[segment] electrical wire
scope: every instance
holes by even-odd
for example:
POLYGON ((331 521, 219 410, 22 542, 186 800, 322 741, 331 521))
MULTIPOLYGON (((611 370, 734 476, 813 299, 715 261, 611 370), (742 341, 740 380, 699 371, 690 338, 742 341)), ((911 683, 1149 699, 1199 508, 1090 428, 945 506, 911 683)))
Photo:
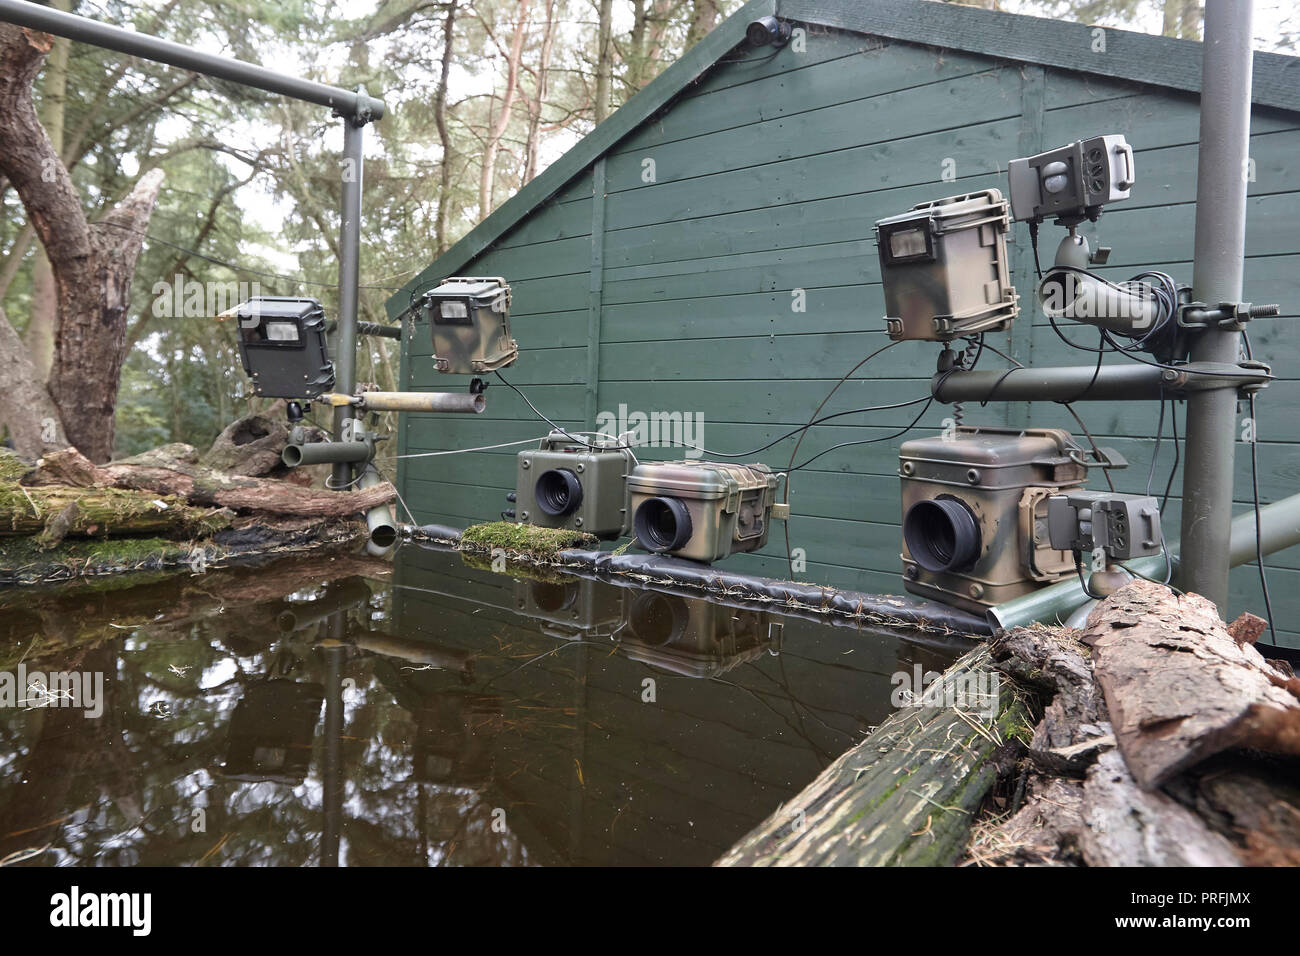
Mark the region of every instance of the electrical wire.
POLYGON ((546 436, 484 446, 438 451, 394 455, 376 456, 376 460, 389 461, 403 459, 410 459, 451 455, 493 450, 536 443, 544 440, 546 436))
POLYGON ((1170 401, 1170 411, 1172 438, 1174 453, 1174 459, 1167 480, 1161 503, 1161 512, 1165 510, 1170 496, 1174 480, 1181 461, 1181 454, 1177 424, 1177 407, 1175 401, 1171 396, 1170 401))
MULTIPOLYGON (((1253 392, 1247 395, 1252 430, 1251 453, 1252 487, 1255 510, 1254 524, 1257 565, 1270 632, 1271 642, 1276 647, 1278 643, 1263 553, 1262 534, 1261 501, 1258 472, 1258 422, 1255 411, 1255 396, 1253 392)), ((1242 340, 1247 360, 1253 360, 1253 351, 1247 330, 1242 329, 1242 340)))
POLYGON ((814 461, 826 454, 842 448, 890 440, 901 436, 912 430, 933 404, 934 398, 931 396, 925 399, 925 405, 914 419, 904 428, 889 435, 876 438, 843 442, 830 447, 799 464, 786 468, 787 472, 799 470, 806 467, 814 461))
POLYGON ((1157 463, 1159 457, 1164 428, 1166 401, 1162 391, 1155 444, 1149 468, 1146 486, 1146 495, 1150 496, 1157 463))
MULTIPOLYGON (((920 398, 902 402, 857 408, 834 413, 813 420, 788 432, 757 448, 738 453, 726 453, 707 448, 701 445, 693 445, 683 442, 673 443, 679 446, 711 457, 724 458, 746 458, 761 452, 816 425, 844 416, 909 407, 924 402, 929 402, 929 398, 920 398)), ((570 440, 589 448, 617 448, 621 450, 630 450, 633 446, 624 444, 612 445, 597 445, 586 442, 565 430, 541 413, 522 391, 503 378, 502 382, 517 392, 537 415, 570 440)), ((585 431, 577 434, 592 434, 585 431)))

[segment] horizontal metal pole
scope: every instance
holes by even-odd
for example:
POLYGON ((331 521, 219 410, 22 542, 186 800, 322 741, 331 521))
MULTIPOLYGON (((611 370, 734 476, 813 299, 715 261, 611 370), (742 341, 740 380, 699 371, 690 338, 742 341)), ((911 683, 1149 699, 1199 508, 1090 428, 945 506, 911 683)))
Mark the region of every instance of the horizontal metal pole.
POLYGON ((390 411, 424 413, 435 413, 439 412, 476 414, 482 412, 486 405, 485 397, 482 393, 456 392, 373 392, 363 392, 356 400, 357 407, 365 411, 390 411))
POLYGON ((403 331, 401 325, 387 325, 365 322, 358 322, 357 327, 358 334, 368 336, 382 337, 400 340, 403 336, 403 331))
POLYGON ((296 467, 323 464, 356 463, 369 461, 373 453, 373 446, 366 442, 321 441, 302 445, 292 444, 286 445, 281 454, 283 463, 288 467, 296 467))
MULTIPOLYGON (((1293 495, 1259 508, 1263 554, 1268 555, 1300 543, 1300 495, 1293 495)), ((1234 567, 1257 561, 1255 514, 1253 510, 1237 516, 1231 521, 1229 555, 1230 565, 1234 567)))
POLYGON ((89 44, 328 107, 341 115, 367 121, 381 119, 386 111, 383 102, 358 91, 351 91, 284 74, 236 59, 205 53, 190 47, 23 0, 0 0, 0 20, 89 44))
POLYGON ((933 398, 945 404, 979 401, 1005 401, 1158 400, 1177 392, 1181 384, 1163 381, 1164 371, 1153 366, 1134 364, 1102 367, 1058 367, 942 372, 933 377, 931 388, 933 398))

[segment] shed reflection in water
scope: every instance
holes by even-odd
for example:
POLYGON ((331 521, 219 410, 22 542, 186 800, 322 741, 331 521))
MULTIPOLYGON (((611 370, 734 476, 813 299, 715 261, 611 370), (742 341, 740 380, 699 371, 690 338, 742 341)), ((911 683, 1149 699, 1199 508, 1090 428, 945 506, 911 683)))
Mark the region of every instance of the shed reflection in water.
POLYGON ((501 575, 447 552, 407 546, 391 566, 363 559, 296 561, 254 571, 215 572, 143 585, 45 596, 13 591, 0 594, 0 674, 104 674, 103 714, 95 718, 66 698, 0 708, 0 857, 13 864, 350 865, 708 864, 890 712, 891 673, 942 667, 966 645, 912 632, 876 631, 575 577, 501 575))

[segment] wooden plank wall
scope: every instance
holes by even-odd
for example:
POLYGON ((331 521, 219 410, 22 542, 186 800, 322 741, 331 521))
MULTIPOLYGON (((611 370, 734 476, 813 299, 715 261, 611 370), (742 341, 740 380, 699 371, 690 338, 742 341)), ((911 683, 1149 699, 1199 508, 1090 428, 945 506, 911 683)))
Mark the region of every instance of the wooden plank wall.
MULTIPOLYGON (((1118 279, 1156 268, 1190 283, 1199 114, 1195 97, 1080 74, 809 27, 806 49, 733 54, 460 272, 507 276, 514 289, 513 329, 523 355, 507 377, 565 427, 592 427, 598 411, 703 413, 705 445, 720 452, 752 449, 805 422, 838 378, 887 340, 872 224, 921 201, 991 187, 1003 188, 1008 160, 1087 135, 1122 132, 1137 149, 1138 188, 1084 232, 1114 250, 1106 274, 1118 279), (796 289, 804 290, 805 311, 793 310, 796 289)), ((799 451, 800 461, 843 440, 887 439, 830 453, 792 477, 790 547, 804 549, 808 569, 797 578, 884 593, 899 590, 897 439, 887 438, 913 420, 915 408, 845 417, 808 433, 799 451)), ((1246 296, 1283 304, 1283 317, 1256 321, 1251 334, 1257 356, 1272 361, 1281 379, 1259 398, 1260 491, 1265 502, 1298 490, 1300 431, 1289 410, 1299 396, 1289 324, 1300 312, 1300 193, 1294 173, 1300 149, 1300 117, 1257 108, 1253 121, 1246 296)), ((497 517, 512 486, 515 448, 402 462, 404 495, 419 519, 462 525, 497 517)), ((521 440, 546 432, 515 394, 495 384, 484 416, 411 418, 402 427, 398 450, 404 454, 521 440)), ((905 343, 875 360, 838 391, 827 412, 922 397, 938 351, 933 344, 905 343)), ((1115 477, 1119 491, 1146 489, 1158 409, 1149 404, 1077 405, 1098 441, 1121 450, 1131 467, 1115 477)), ((989 340, 1025 364, 1089 364, 1091 356, 1066 348, 1032 306, 1033 270, 1026 229, 1018 226, 1010 257, 1025 308, 1011 333, 989 340)), ((1300 548, 1270 559, 1273 604, 1289 643, 1300 644, 1300 548)), ((965 422, 1078 428, 1060 406, 967 406, 965 422)), ((405 386, 422 389, 464 386, 432 371, 426 328, 402 361, 405 386)), ((786 544, 779 528, 764 553, 730 558, 727 567, 787 577, 786 544)), ((1261 606, 1254 567, 1233 572, 1233 607, 1261 606)), ((1236 501, 1242 511, 1251 499, 1249 446, 1238 444, 1236 501)), ((1152 487, 1162 491, 1172 458, 1168 419, 1152 487)), ((756 457, 776 468, 788 464, 792 441, 756 457)), ((953 410, 935 405, 917 428, 935 430, 953 410)), ((1050 262, 1061 230, 1043 229, 1041 255, 1050 262)), ((1165 525, 1177 534, 1179 475, 1165 525)), ((645 449, 642 459, 682 457, 670 449, 645 449)), ((1076 342, 1094 345, 1091 330, 1074 328, 1076 342)), ((1005 364, 986 352, 981 368, 1005 364)))

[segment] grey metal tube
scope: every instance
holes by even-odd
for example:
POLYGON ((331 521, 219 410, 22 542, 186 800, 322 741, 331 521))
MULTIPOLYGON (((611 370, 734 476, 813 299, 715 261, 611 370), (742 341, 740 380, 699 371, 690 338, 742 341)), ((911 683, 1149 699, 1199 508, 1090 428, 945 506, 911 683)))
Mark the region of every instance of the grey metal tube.
POLYGON ((281 456, 283 463, 288 467, 296 467, 322 464, 361 463, 369 460, 374 447, 365 442, 325 442, 321 441, 302 445, 292 444, 286 445, 281 456))
POLYGON ((403 338, 403 331, 401 325, 385 325, 367 322, 358 322, 358 334, 368 336, 389 338, 399 340, 403 338))
POLYGON ((1051 401, 1160 399, 1179 387, 1179 382, 1164 382, 1165 371, 1152 366, 1133 364, 1129 365, 1103 366, 1098 372, 1094 367, 1052 367, 981 371, 957 371, 937 374, 932 380, 931 391, 936 400, 946 404, 989 400, 1010 401, 1051 401))
MULTIPOLYGON (((1075 609, 1088 600, 1077 578, 1070 578, 991 608, 986 614, 991 627, 1011 628, 1039 621, 1052 621, 1068 617, 1075 609)), ((1294 495, 1260 508, 1261 539, 1265 556, 1300 544, 1300 495, 1294 495)), ((1227 552, 1230 565, 1236 567, 1256 561, 1255 511, 1251 510, 1235 517, 1230 521, 1230 542, 1227 552)), ((1146 576, 1161 577, 1165 570, 1164 557, 1154 556, 1127 562, 1128 566, 1146 576)), ((1170 541, 1169 550, 1176 570, 1181 564, 1179 543, 1170 541)))
MULTIPOLYGON (((339 321, 335 341, 335 356, 336 390, 350 395, 355 388, 359 283, 359 257, 364 125, 345 118, 342 176, 342 201, 339 249, 339 321)), ((347 488, 352 478, 352 468, 346 461, 335 464, 332 477, 334 488, 347 488)), ((345 405, 334 409, 333 427, 335 443, 343 440, 344 423, 353 413, 345 405)))
MULTIPOLYGON (((1218 0, 1206 4, 1203 54, 1193 284, 1193 299, 1210 304, 1240 301, 1242 290, 1247 185, 1244 170, 1248 159, 1252 79, 1252 3, 1248 0, 1218 0)), ((1188 395, 1181 534, 1185 558, 1179 576, 1180 589, 1200 593, 1226 612, 1228 597, 1229 548, 1236 431, 1236 394, 1233 390, 1217 389, 1188 395)), ((1191 348, 1192 361, 1231 363, 1238 361, 1240 333, 1211 327, 1197 333, 1191 348)))
MULTIPOLYGON (((1262 549, 1266 556, 1300 543, 1300 495, 1293 495, 1259 509, 1262 549)), ((1256 539, 1255 512, 1251 511, 1234 517, 1231 522, 1230 531, 1229 562, 1233 568, 1256 561, 1256 539)))
POLYGON ((478 414, 485 409, 486 402, 483 393, 455 392, 364 392, 358 398, 358 406, 365 411, 394 411, 424 413, 444 412, 478 414))
POLYGON ((370 119, 381 119, 385 111, 383 102, 359 92, 349 91, 267 69, 255 64, 202 52, 194 48, 22 0, 0 0, 0 20, 90 44, 328 107, 345 116, 367 115, 370 119))
MULTIPOLYGON (((368 510, 365 517, 370 534, 367 550, 373 555, 380 556, 387 552, 398 540, 398 530, 390 507, 386 504, 374 507, 368 510)), ((383 480, 373 465, 368 465, 358 483, 359 488, 364 489, 374 487, 383 480)))

